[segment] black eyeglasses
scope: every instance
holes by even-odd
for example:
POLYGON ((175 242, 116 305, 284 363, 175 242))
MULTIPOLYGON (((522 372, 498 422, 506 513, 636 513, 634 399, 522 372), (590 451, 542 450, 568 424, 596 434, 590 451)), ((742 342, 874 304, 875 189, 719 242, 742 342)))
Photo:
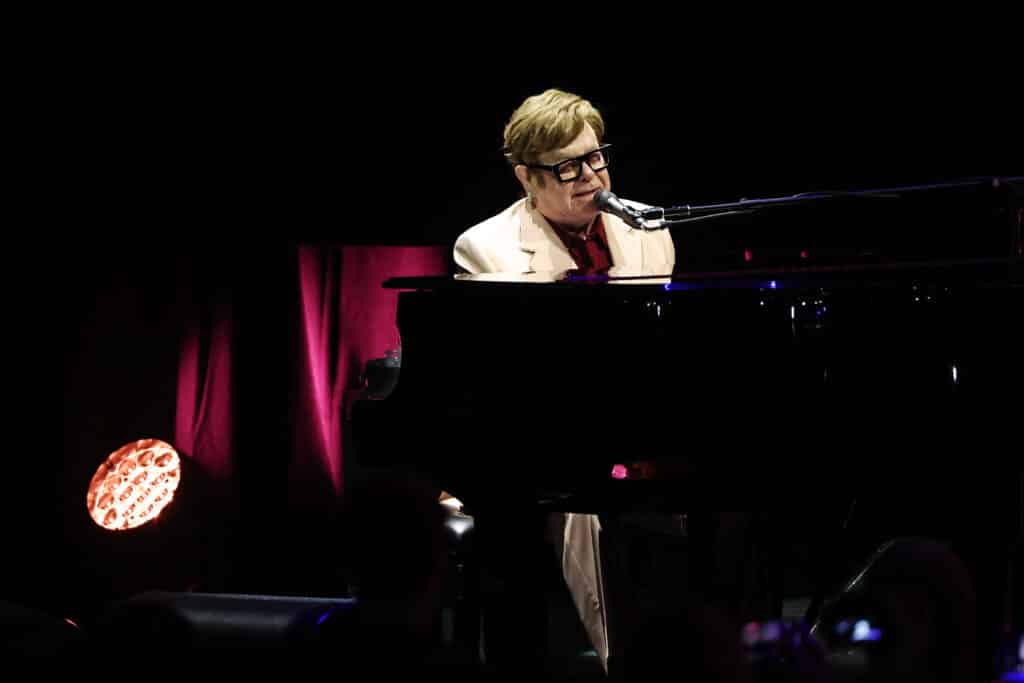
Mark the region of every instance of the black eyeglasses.
POLYGON ((552 165, 532 164, 523 164, 528 168, 548 170, 562 183, 578 180, 582 172, 582 167, 584 162, 588 164, 592 171, 596 173, 606 169, 610 163, 610 144, 605 144, 592 151, 575 158, 564 160, 552 165))

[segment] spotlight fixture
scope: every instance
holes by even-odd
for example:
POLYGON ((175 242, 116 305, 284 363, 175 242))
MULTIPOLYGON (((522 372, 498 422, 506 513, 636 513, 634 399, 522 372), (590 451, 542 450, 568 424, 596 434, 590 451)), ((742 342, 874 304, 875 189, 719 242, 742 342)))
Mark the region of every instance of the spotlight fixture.
POLYGON ((97 469, 89 484, 86 501, 90 516, 100 526, 109 530, 125 530, 135 528, 155 519, 171 501, 179 484, 181 475, 181 462, 177 453, 168 443, 155 439, 140 439, 123 446, 108 456, 97 469))

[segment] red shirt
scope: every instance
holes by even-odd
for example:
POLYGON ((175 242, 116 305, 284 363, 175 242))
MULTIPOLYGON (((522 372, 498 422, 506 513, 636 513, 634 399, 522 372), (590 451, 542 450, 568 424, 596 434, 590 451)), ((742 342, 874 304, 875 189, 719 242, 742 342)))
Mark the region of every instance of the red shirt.
POLYGON ((605 273, 613 265, 609 246, 601 215, 599 214, 587 235, 583 232, 570 232, 555 224, 551 223, 554 230, 564 244, 580 271, 590 274, 598 274, 605 273))

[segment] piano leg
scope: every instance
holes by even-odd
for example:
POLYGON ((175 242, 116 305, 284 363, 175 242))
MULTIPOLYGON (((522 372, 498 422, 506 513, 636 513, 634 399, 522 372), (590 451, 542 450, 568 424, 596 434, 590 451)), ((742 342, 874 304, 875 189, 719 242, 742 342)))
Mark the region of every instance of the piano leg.
POLYGON ((473 509, 476 527, 476 555, 481 622, 482 654, 488 671, 503 674, 523 674, 530 680, 545 664, 547 626, 546 606, 551 584, 557 573, 552 551, 545 539, 546 516, 533 507, 513 505, 473 509))

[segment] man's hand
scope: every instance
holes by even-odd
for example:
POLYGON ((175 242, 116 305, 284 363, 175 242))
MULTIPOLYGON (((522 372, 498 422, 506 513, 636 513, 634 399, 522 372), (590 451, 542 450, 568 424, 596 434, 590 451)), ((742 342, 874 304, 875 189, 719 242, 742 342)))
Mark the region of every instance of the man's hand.
POLYGON ((454 511, 461 511, 463 507, 463 503, 458 499, 452 496, 447 491, 441 491, 438 501, 444 506, 454 511))

